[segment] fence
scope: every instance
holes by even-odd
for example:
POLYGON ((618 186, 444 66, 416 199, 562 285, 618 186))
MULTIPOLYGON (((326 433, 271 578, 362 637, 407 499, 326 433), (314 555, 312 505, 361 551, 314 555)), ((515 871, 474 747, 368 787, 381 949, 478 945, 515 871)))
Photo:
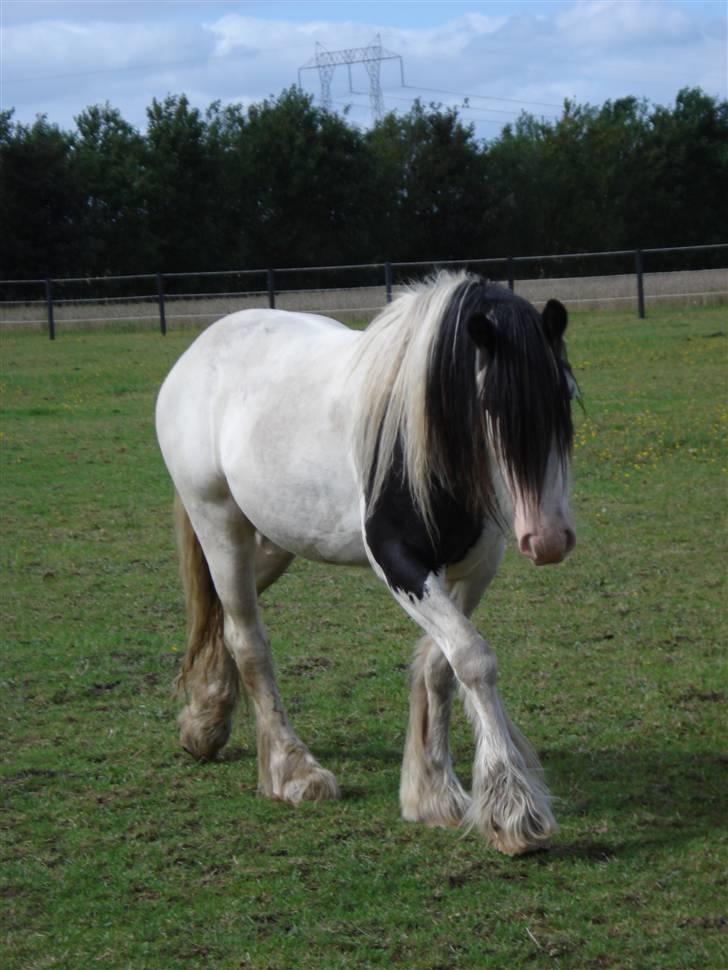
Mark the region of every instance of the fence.
POLYGON ((200 326, 237 309, 265 306, 327 313, 345 321, 369 319, 408 281, 440 267, 465 267, 502 281, 536 304, 556 295, 569 307, 612 308, 633 305, 639 317, 645 317, 647 305, 667 301, 675 303, 712 303, 728 301, 728 244, 535 256, 365 264, 192 273, 160 273, 129 276, 0 281, 0 327, 47 327, 49 337, 54 340, 57 327, 93 327, 121 322, 156 326, 165 335, 168 324, 200 326))

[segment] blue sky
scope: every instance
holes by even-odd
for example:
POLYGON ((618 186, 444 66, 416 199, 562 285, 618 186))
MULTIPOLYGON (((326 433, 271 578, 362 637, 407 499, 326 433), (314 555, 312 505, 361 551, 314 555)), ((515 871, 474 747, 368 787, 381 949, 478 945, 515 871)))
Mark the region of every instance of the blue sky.
MULTIPOLYGON (((414 98, 459 106, 463 118, 474 124, 478 137, 492 137, 521 111, 555 118, 565 97, 594 104, 630 94, 668 105, 682 86, 700 86, 713 95, 728 98, 727 30, 728 0, 494 0, 487 2, 424 0, 349 0, 269 0, 265 2, 153 0, 0 0, 0 108, 15 108, 15 118, 28 123, 40 112, 63 127, 72 127, 74 116, 90 104, 111 101, 130 122, 143 129, 150 99, 183 92, 202 109, 214 100, 250 104, 297 82, 298 69, 313 59, 317 42, 330 51, 368 46, 380 34, 383 48, 402 57, 405 87, 396 60, 382 63, 380 77, 386 109, 406 111, 414 98)), ((362 65, 354 65, 351 91, 345 67, 338 67, 332 80, 332 106, 362 126, 372 121, 367 76, 362 65)), ((302 73, 303 87, 316 97, 321 93, 317 71, 302 73)))

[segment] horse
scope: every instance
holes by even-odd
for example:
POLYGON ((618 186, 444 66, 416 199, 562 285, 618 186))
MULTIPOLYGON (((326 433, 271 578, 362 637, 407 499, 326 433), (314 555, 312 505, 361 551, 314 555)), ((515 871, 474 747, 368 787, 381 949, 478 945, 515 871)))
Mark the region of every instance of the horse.
POLYGON ((495 653, 468 619, 497 571, 510 528, 521 552, 536 565, 561 562, 576 543, 569 505, 574 379, 565 352, 566 309, 550 299, 541 313, 512 290, 465 271, 444 272, 410 285, 360 333, 324 316, 255 308, 227 315, 200 334, 171 369, 159 392, 156 410, 157 438, 175 489, 176 529, 188 620, 187 648, 177 684, 187 701, 179 716, 181 745, 198 760, 211 759, 227 743, 242 681, 256 714, 259 793, 291 804, 341 797, 335 776, 320 764, 294 731, 279 694, 268 638, 260 617, 257 597, 283 574, 295 556, 331 564, 370 565, 399 605, 422 629, 411 669, 410 708, 399 790, 402 818, 432 826, 475 828, 493 847, 510 856, 547 847, 557 827, 540 763, 530 744, 511 721, 497 692, 495 653), (467 793, 454 772, 448 741, 451 701, 457 684, 476 735, 471 792, 467 793))

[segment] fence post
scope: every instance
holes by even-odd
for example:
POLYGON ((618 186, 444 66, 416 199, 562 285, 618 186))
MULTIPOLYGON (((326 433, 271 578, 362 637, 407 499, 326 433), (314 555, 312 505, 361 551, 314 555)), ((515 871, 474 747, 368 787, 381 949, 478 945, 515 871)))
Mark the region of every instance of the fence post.
POLYGON ((635 270, 637 278, 637 300, 638 316, 641 320, 645 318, 644 284, 643 279, 643 257, 642 250, 635 250, 635 270))
POLYGON ((385 283, 386 303, 392 303, 392 271, 391 264, 388 260, 384 265, 385 283))
POLYGON ((48 332, 50 340, 55 340, 55 326, 52 287, 52 279, 45 279, 45 286, 48 321, 48 332))
POLYGON ((267 269, 267 282, 269 306, 273 310, 275 307, 275 298, 274 275, 274 269, 267 269))
POLYGON ((167 330, 166 323, 165 298, 163 282, 163 278, 161 273, 156 273, 156 279, 158 300, 160 320, 160 331, 162 335, 166 335, 167 330))
POLYGON ((508 285, 511 291, 515 290, 514 289, 514 261, 512 257, 507 257, 507 271, 508 285))

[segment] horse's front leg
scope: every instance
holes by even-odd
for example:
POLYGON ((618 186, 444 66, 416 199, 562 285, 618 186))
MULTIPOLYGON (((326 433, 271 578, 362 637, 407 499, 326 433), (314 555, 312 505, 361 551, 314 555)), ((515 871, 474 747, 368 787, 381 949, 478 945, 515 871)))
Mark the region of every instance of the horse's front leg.
POLYGON ((514 855, 544 847, 557 828, 550 806, 550 799, 537 758, 526 741, 509 720, 496 689, 497 664, 494 653, 446 591, 441 577, 423 567, 404 546, 390 547, 370 553, 375 570, 388 584, 396 600, 435 642, 448 662, 464 694, 466 708, 474 726, 476 746, 473 774, 472 801, 465 815, 464 824, 474 826, 500 851, 514 855))
POLYGON ((403 818, 431 826, 460 827, 470 806, 470 798, 463 789, 453 769, 449 741, 450 716, 454 683, 454 676, 450 664, 432 637, 425 635, 418 642, 412 664, 411 675, 409 721, 402 765, 400 788, 400 801, 403 818))
MULTIPOLYGON (((400 793, 402 814, 405 819, 443 827, 459 827, 470 813, 471 799, 464 791, 453 769, 449 740, 451 703, 455 684, 453 671, 445 655, 432 637, 426 634, 417 644, 411 670, 411 682, 409 722, 403 760, 400 793)), ((470 616, 495 574, 503 555, 504 541, 499 529, 484 533, 470 558, 468 566, 448 574, 446 584, 450 598, 465 616, 470 616)))
POLYGON ((421 599, 394 590, 395 596, 404 608, 433 638, 448 661, 462 689, 467 710, 475 730, 476 750, 473 768, 472 800, 464 820, 464 824, 475 826, 499 851, 514 855, 544 847, 557 829, 550 805, 550 799, 536 755, 508 718, 496 687, 497 665, 493 651, 448 596, 438 578, 431 574, 427 579, 421 599))

